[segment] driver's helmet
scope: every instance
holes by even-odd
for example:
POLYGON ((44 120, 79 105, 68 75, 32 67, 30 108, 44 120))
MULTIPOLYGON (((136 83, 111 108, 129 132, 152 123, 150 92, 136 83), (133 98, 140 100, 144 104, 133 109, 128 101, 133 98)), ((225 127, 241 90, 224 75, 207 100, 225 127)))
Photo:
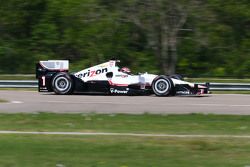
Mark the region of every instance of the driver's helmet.
POLYGON ((123 67, 119 70, 122 72, 127 74, 131 74, 131 70, 127 67, 123 67))

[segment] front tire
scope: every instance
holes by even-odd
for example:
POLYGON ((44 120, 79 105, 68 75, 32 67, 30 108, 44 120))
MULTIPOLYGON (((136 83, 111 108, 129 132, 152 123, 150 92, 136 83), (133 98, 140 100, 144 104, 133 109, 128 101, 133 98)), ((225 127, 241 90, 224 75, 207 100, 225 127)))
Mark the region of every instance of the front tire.
POLYGON ((152 88, 153 91, 156 96, 169 96, 173 94, 174 86, 173 81, 169 78, 165 76, 160 76, 158 77, 153 81, 152 88))
POLYGON ((178 74, 173 74, 175 75, 171 75, 168 77, 173 78, 179 80, 184 80, 183 76, 182 76, 178 74))
POLYGON ((54 77, 52 81, 52 88, 55 93, 61 95, 71 94, 73 91, 73 81, 69 74, 67 73, 57 73, 54 77))

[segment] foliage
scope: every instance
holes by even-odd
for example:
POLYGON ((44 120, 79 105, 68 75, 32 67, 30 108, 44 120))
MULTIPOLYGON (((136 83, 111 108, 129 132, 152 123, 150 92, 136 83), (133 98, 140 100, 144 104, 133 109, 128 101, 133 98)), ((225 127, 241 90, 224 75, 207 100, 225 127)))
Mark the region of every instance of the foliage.
POLYGON ((197 0, 188 1, 182 0, 175 1, 163 0, 144 1, 132 0, 123 0, 119 1, 109 0, 32 0, 10 0, 6 1, 0 0, 1 4, 0 9, 0 73, 34 73, 34 68, 35 64, 38 60, 55 59, 69 59, 71 62, 71 69, 74 71, 90 65, 105 61, 111 58, 121 59, 124 65, 130 66, 134 70, 143 72, 145 71, 157 73, 167 71, 171 74, 174 70, 167 70, 163 68, 176 68, 176 72, 189 76, 199 75, 203 76, 235 76, 242 77, 250 75, 250 54, 249 50, 250 44, 250 24, 249 2, 245 0, 234 1, 234 0, 225 1, 221 0, 209 0, 205 2, 197 0), (140 27, 131 16, 137 16, 126 11, 134 11, 132 10, 137 9, 138 19, 144 22, 140 27), (184 15, 186 20, 181 26, 175 27, 173 21, 184 15), (164 45, 164 41, 156 34, 163 36, 169 45, 164 45), (158 65, 164 63, 172 62, 168 66, 158 65), (161 32, 159 27, 169 27, 161 32), (168 19, 160 21, 161 15, 168 19), (138 8, 133 8, 136 3, 138 8), (157 48, 162 51, 157 53, 157 48), (171 51, 177 49, 176 53, 171 51), (163 13, 167 8, 168 12, 163 13), (171 57, 166 58, 167 54, 171 57), (170 32, 174 30, 175 34, 170 32))
POLYGON ((2 114, 0 116, 0 129, 5 130, 49 132, 105 132, 151 134, 184 134, 205 135, 202 137, 182 137, 144 136, 91 135, 58 135, 28 134, 0 134, 0 167, 12 166, 39 167, 49 166, 62 167, 82 166, 99 167, 143 167, 147 166, 168 167, 177 167, 182 166, 186 167, 201 166, 205 167, 218 166, 226 167, 249 166, 250 146, 250 140, 243 135, 250 134, 250 116, 236 115, 204 115, 200 114, 180 115, 152 115, 146 114, 140 115, 108 114, 104 115, 94 114, 57 114, 53 113, 13 114, 2 114), (222 135, 229 135, 226 137, 208 137, 215 134, 222 135), (233 135, 238 136, 236 139, 233 135))

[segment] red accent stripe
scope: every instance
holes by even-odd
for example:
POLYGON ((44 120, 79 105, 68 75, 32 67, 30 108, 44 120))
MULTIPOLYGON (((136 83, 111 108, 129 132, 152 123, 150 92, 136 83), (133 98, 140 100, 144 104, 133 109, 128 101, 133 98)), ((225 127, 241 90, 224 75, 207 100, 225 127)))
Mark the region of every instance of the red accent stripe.
POLYGON ((128 86, 128 84, 118 84, 114 83, 110 80, 108 80, 109 84, 113 86, 128 86))

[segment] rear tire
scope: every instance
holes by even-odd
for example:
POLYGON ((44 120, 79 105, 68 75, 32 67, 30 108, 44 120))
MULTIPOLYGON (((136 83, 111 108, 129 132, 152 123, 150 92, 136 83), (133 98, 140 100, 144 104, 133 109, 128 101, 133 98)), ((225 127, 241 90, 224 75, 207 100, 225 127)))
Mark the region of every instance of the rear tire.
POLYGON ((173 81, 169 78, 165 76, 160 76, 158 77, 153 81, 152 85, 152 89, 155 95, 158 96, 168 96, 172 95, 174 90, 174 86, 173 81))
POLYGON ((73 81, 69 74, 68 73, 64 73, 60 72, 62 73, 57 73, 52 80, 52 88, 55 93, 61 95, 72 94, 73 90, 73 81))

